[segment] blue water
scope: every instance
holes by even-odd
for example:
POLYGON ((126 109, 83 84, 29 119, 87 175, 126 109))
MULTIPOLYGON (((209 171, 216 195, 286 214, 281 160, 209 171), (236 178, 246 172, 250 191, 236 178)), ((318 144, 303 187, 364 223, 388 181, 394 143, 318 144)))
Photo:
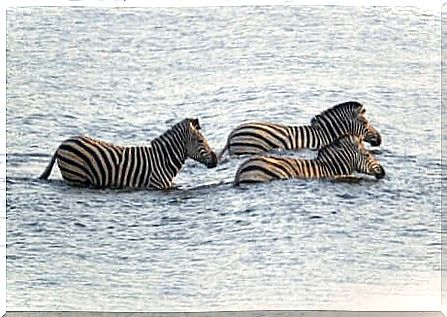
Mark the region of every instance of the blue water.
POLYGON ((440 35, 439 14, 414 8, 307 7, 277 6, 265 7, 105 9, 99 8, 10 8, 7 13, 7 310, 108 310, 131 311, 270 309, 440 309, 440 230, 441 200, 440 35), (204 132, 213 148, 220 151, 230 130, 244 120, 265 120, 298 125, 308 123, 311 117, 334 104, 350 100, 362 101, 367 109, 367 116, 384 137, 378 157, 388 174, 382 181, 356 184, 295 180, 235 188, 230 184, 241 159, 233 159, 211 170, 190 160, 176 179, 177 188, 166 192, 81 189, 64 184, 56 167, 49 182, 36 180, 59 143, 70 135, 85 134, 119 144, 145 144, 184 117, 199 117, 204 132))

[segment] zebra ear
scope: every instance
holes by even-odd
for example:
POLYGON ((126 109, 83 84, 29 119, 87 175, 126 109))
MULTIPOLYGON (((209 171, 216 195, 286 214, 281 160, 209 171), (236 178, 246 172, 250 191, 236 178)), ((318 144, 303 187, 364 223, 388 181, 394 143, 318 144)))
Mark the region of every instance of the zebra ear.
POLYGON ((200 124, 198 119, 192 119, 191 122, 192 125, 195 129, 200 130, 201 128, 200 124))
POLYGON ((318 125, 319 121, 320 115, 318 115, 314 116, 311 120, 311 125, 313 126, 318 125))

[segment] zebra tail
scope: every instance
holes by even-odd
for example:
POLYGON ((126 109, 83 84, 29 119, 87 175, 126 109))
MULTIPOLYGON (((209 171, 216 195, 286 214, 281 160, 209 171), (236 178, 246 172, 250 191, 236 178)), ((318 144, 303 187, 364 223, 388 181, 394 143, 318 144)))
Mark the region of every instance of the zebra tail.
POLYGON ((219 153, 217 156, 217 160, 219 164, 222 160, 222 158, 225 152, 228 150, 229 146, 229 141, 227 141, 226 145, 224 147, 219 153))
POLYGON ((50 175, 56 159, 56 153, 54 153, 49 163, 44 171, 39 177, 39 179, 46 180, 50 175))

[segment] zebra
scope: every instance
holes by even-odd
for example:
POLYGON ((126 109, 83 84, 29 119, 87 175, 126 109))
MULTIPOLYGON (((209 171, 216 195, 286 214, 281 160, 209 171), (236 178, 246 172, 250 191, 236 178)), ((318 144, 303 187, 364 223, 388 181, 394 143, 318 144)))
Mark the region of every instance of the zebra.
POLYGON ((229 135, 225 146, 218 156, 220 162, 227 149, 230 155, 254 155, 276 149, 294 150, 308 148, 306 149, 317 150, 333 142, 343 136, 351 134, 357 136, 362 136, 364 140, 374 146, 380 146, 381 142, 381 135, 369 122, 364 115, 366 110, 362 104, 354 101, 338 104, 322 112, 311 119, 311 124, 302 126, 291 126, 270 122, 256 121, 244 123, 236 127, 229 135))
POLYGON ((212 168, 217 166, 217 156, 211 149, 206 139, 200 130, 200 124, 198 119, 187 118, 174 125, 167 131, 151 141, 149 146, 119 146, 86 136, 76 136, 69 138, 61 143, 52 157, 50 162, 39 179, 48 179, 56 159, 64 180, 71 184, 99 188, 144 188, 167 189, 171 188, 173 180, 180 170, 188 157, 212 168))
POLYGON ((248 159, 241 164, 238 169, 235 176, 235 184, 246 183, 266 182, 277 179, 291 179, 295 178, 310 179, 339 178, 347 177, 351 176, 353 172, 363 173, 374 176, 378 179, 385 177, 385 170, 381 165, 363 146, 361 138, 349 135, 341 138, 329 145, 319 150, 316 159, 301 159, 292 157, 280 156, 255 156, 248 159))

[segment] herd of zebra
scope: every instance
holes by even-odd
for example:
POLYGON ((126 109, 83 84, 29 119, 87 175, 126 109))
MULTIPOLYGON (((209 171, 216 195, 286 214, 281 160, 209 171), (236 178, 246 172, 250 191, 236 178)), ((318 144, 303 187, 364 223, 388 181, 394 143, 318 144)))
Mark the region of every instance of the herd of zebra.
POLYGON ((277 179, 308 178, 327 178, 338 179, 351 176, 355 172, 371 175, 379 179, 385 176, 384 168, 380 164, 363 145, 363 140, 373 146, 378 146, 382 143, 380 134, 365 117, 365 108, 361 103, 352 101, 335 105, 312 118, 310 125, 292 126, 267 122, 249 122, 236 127, 229 135, 224 149, 217 156, 202 133, 198 119, 184 119, 150 142, 149 146, 121 146, 84 136, 76 136, 63 141, 56 150, 40 179, 48 179, 56 160, 64 180, 71 184, 99 188, 144 188, 167 189, 172 187, 174 179, 188 158, 195 160, 210 168, 216 167, 222 160, 224 153, 228 152, 230 156, 252 155, 237 168, 234 181, 237 186, 241 183, 265 182, 277 179), (297 150, 300 149, 319 150, 315 159, 306 159, 268 153, 273 150, 297 150))

